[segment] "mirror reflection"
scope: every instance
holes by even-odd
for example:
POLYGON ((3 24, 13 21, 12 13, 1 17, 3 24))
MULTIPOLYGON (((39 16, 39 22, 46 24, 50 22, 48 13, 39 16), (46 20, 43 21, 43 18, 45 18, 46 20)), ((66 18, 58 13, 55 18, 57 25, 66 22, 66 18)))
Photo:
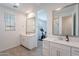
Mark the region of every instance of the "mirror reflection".
POLYGON ((52 22, 53 26, 53 35, 63 35, 76 36, 76 14, 75 5, 73 5, 65 7, 60 10, 54 10, 53 13, 53 24, 52 22))
POLYGON ((73 24, 72 20, 72 16, 66 16, 62 17, 62 34, 65 35, 73 35, 72 32, 72 26, 73 26, 72 22, 73 24))

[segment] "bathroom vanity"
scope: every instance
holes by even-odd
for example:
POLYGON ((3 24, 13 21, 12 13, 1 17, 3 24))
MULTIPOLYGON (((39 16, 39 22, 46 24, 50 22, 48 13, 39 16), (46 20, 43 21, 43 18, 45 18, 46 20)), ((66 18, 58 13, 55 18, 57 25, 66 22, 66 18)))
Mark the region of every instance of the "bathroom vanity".
POLYGON ((21 37, 21 42, 20 42, 23 47, 24 45, 24 47, 29 49, 30 50, 31 50, 36 47, 37 47, 37 43, 36 36, 35 34, 29 34, 25 35, 27 34, 22 34, 21 37))
MULTIPOLYGON (((79 56, 79 43, 77 42, 70 41, 68 42, 64 40, 65 38, 62 40, 60 39, 62 38, 56 37, 51 37, 44 39, 43 44, 43 55, 46 56, 79 56)), ((76 39, 75 37, 74 39, 76 39)), ((78 37, 77 39, 79 39, 78 37)))
POLYGON ((36 14, 32 13, 30 13, 26 15, 26 33, 24 34, 25 33, 21 34, 21 45, 25 47, 26 48, 30 49, 30 50, 36 47, 37 47, 37 43, 36 32, 36 22, 35 15, 36 14), (31 18, 30 16, 32 14, 31 18))

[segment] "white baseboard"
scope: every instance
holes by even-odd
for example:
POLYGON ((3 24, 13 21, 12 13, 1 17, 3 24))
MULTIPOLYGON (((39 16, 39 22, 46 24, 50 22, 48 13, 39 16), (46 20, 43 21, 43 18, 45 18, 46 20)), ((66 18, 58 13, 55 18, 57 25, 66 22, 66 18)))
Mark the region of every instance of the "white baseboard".
POLYGON ((20 44, 16 45, 14 45, 4 49, 1 49, 0 52, 2 52, 15 47, 20 46, 20 44))

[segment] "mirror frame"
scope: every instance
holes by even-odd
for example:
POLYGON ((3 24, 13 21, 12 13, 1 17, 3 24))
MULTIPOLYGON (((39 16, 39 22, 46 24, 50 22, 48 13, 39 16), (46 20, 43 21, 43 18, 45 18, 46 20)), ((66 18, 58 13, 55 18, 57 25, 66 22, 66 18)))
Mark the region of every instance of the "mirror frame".
MULTIPOLYGON (((68 36, 77 36, 76 35, 76 28, 75 29, 75 35, 74 34, 73 30, 74 32, 74 23, 73 25, 74 19, 74 15, 77 15, 76 14, 76 12, 72 12, 74 13, 67 14, 60 16, 57 17, 61 17, 61 18, 65 16, 72 16, 72 31, 71 35, 68 36)), ((65 36, 65 35, 58 33, 59 34, 54 34, 54 12, 56 11, 53 11, 52 17, 53 15, 52 22, 52 34, 55 35, 61 36, 65 36)), ((75 23, 75 28, 76 26, 76 25, 75 23)), ((76 22, 76 21, 75 20, 75 22, 76 22)), ((59 32, 60 32, 60 31, 59 30, 59 32)), ((61 31, 61 33, 62 33, 62 32, 61 31)), ((75 17, 76 17, 76 16, 75 16, 75 17)))

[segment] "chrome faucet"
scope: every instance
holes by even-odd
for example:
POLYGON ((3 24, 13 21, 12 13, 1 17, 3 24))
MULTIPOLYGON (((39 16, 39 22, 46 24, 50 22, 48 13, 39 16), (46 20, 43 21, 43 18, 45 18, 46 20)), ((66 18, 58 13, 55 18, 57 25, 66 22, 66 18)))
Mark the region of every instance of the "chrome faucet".
POLYGON ((69 37, 70 36, 66 35, 66 41, 69 41, 69 37))

